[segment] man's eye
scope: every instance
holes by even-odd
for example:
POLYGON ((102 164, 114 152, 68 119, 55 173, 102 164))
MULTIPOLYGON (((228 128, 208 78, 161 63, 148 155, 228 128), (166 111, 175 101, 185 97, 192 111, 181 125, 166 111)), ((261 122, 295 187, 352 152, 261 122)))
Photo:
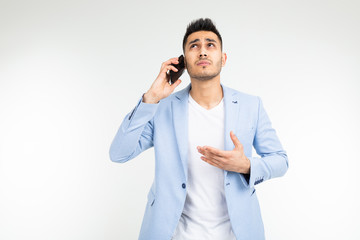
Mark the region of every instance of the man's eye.
POLYGON ((214 46, 214 44, 213 43, 209 43, 208 46, 214 46))
POLYGON ((196 44, 192 45, 191 44, 190 48, 193 48, 197 46, 196 44))

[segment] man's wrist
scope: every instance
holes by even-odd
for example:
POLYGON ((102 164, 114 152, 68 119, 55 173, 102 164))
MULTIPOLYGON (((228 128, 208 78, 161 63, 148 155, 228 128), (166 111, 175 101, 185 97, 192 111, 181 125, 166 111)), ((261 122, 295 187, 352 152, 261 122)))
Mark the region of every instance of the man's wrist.
POLYGON ((245 174, 250 174, 251 163, 249 159, 246 157, 246 160, 247 164, 245 170, 245 174))
POLYGON ((148 92, 146 92, 143 96, 143 100, 141 100, 145 103, 151 104, 155 104, 159 102, 159 100, 148 92))
POLYGON ((250 174, 250 170, 251 166, 250 160, 246 157, 245 158, 245 163, 243 164, 238 172, 244 174, 250 174))

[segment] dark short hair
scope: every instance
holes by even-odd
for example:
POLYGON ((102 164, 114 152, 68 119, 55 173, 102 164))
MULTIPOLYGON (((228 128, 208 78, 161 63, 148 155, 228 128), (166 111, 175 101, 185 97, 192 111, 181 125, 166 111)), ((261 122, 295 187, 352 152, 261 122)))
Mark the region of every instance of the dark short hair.
POLYGON ((199 18, 201 19, 193 20, 187 27, 186 32, 183 39, 183 51, 185 51, 185 45, 187 41, 188 36, 193 33, 195 32, 202 31, 210 31, 216 34, 220 40, 221 48, 222 50, 222 39, 220 34, 212 20, 208 18, 199 18))

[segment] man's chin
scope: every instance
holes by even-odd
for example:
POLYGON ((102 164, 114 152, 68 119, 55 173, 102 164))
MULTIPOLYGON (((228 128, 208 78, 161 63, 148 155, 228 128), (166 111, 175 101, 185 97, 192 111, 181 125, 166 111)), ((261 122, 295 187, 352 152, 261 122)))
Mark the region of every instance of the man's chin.
POLYGON ((208 74, 210 73, 206 74, 205 73, 199 74, 189 74, 190 77, 194 79, 196 79, 202 81, 207 81, 212 79, 216 77, 221 73, 219 72, 220 73, 212 74, 208 74))
POLYGON ((202 81, 208 81, 214 78, 216 76, 194 76, 190 78, 196 79, 202 81))

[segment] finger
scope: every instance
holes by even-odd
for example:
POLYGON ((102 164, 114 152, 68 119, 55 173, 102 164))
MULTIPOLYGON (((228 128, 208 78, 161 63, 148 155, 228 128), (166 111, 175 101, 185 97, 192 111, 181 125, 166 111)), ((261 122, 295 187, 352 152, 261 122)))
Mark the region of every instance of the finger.
POLYGON ((206 146, 202 148, 199 148, 203 151, 202 152, 213 155, 213 156, 222 157, 226 157, 227 155, 226 151, 224 151, 211 147, 206 146))
POLYGON ((178 80, 174 82, 171 86, 172 90, 173 90, 182 82, 179 78, 178 80))
POLYGON ((172 71, 176 72, 179 70, 177 68, 172 65, 166 65, 168 66, 164 66, 161 70, 161 72, 169 73, 167 72, 170 70, 174 70, 172 71))
POLYGON ((205 157, 210 160, 219 164, 224 162, 224 158, 216 156, 216 155, 209 154, 207 155, 202 156, 205 157))
POLYGON ((230 130, 230 136, 235 146, 235 148, 240 148, 238 149, 242 148, 242 144, 241 143, 237 137, 232 130, 231 132, 230 130))
POLYGON ((168 70, 174 70, 178 71, 177 70, 174 66, 169 65, 169 66, 164 67, 160 72, 158 76, 159 78, 161 75, 161 79, 162 78, 164 83, 168 83, 170 79, 170 71, 168 70))
POLYGON ((199 151, 203 156, 201 157, 207 157, 205 158, 210 159, 214 161, 215 162, 220 163, 224 163, 224 162, 226 159, 224 157, 216 155, 208 151, 199 151))
POLYGON ((175 66, 171 65, 169 65, 169 70, 171 70, 175 72, 178 72, 178 70, 175 66))
POLYGON ((167 66, 173 64, 178 64, 179 62, 177 57, 173 58, 172 58, 162 63, 162 67, 167 66))
POLYGON ((181 80, 179 79, 174 82, 175 83, 170 84, 170 80, 169 82, 172 93, 176 87, 181 83, 181 80))
POLYGON ((217 162, 205 157, 201 157, 201 159, 209 164, 218 168, 223 169, 223 166, 217 162))

